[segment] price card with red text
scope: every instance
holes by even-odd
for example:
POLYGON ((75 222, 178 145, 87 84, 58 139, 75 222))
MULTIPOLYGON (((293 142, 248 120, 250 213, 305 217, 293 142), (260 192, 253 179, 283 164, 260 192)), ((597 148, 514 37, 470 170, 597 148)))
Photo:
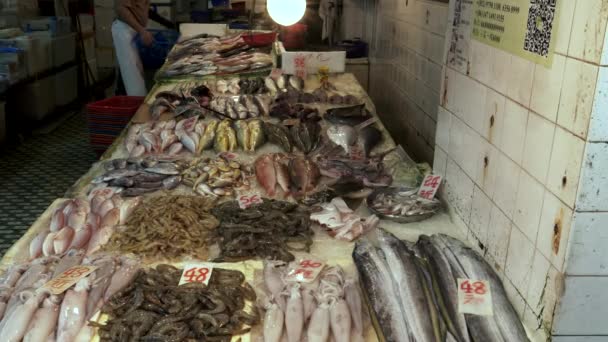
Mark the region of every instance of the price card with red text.
POLYGON ((263 203, 262 197, 256 194, 255 194, 253 195, 243 195, 238 197, 239 206, 241 209, 245 209, 253 205, 263 203))
POLYGON ((433 199, 440 185, 442 180, 442 176, 432 175, 427 175, 424 179, 420 188, 418 192, 418 195, 429 200, 433 199))
POLYGON ((79 281, 95 271, 99 267, 86 265, 81 265, 79 266, 75 266, 68 269, 62 273, 45 284, 42 288, 47 290, 53 294, 58 295, 64 292, 79 281))
POLYGON ((323 262, 311 259, 303 259, 298 262, 294 264, 290 264, 290 266, 285 279, 290 282, 298 282, 309 283, 314 282, 325 266, 323 262))
POLYGON ((294 58, 295 75, 305 80, 307 77, 307 56, 304 54, 297 54, 294 58))
POLYGON ((460 279, 459 277, 458 282, 458 307, 459 313, 464 313, 485 316, 493 316, 493 307, 490 286, 488 282, 484 280, 460 279))
POLYGON ((211 277, 213 269, 213 265, 208 263, 197 263, 195 264, 186 264, 180 279, 179 284, 180 285, 197 282, 207 285, 211 277))

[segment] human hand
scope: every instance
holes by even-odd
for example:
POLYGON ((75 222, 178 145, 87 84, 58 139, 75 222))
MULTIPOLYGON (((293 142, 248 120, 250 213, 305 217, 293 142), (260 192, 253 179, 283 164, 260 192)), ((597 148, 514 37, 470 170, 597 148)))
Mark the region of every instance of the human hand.
POLYGON ((141 39, 145 47, 146 46, 151 46, 154 42, 154 38, 151 32, 145 30, 140 33, 141 39))

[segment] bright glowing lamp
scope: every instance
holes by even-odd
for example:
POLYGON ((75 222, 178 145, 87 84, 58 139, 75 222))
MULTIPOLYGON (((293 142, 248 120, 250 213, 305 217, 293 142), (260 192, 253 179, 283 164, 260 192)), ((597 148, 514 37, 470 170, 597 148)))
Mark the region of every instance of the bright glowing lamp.
POLYGON ((270 15, 273 20, 277 23, 284 26, 290 26, 298 22, 303 16, 305 12, 306 8, 306 0, 267 0, 267 8, 270 15))

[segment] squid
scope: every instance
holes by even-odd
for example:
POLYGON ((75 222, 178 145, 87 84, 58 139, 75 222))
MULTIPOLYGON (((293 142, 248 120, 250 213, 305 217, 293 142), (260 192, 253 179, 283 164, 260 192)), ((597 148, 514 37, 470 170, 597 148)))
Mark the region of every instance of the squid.
POLYGON ((341 299, 336 299, 330 306, 330 323, 333 339, 334 337, 335 342, 350 342, 351 322, 351 317, 349 309, 347 304, 345 300, 341 299))
POLYGON ((330 316, 329 303, 323 301, 314 311, 311 316, 307 331, 308 342, 325 342, 328 340, 330 331, 330 316))
POLYGON ((288 342, 300 342, 304 326, 304 306, 300 292, 300 284, 294 284, 290 290, 290 297, 287 303, 285 313, 285 324, 288 338, 288 342))
POLYGON ((44 300, 41 308, 36 311, 27 329, 28 330, 22 342, 30 342, 45 341, 48 336, 54 333, 57 323, 60 308, 61 298, 53 295, 44 300))
POLYGON ((273 303, 266 306, 266 315, 265 313, 263 332, 264 330, 264 342, 280 342, 283 331, 284 319, 284 314, 278 304, 273 303))
POLYGON ((57 342, 71 342, 76 337, 85 321, 85 314, 86 306, 90 285, 89 276, 80 280, 73 289, 69 289, 66 293, 60 308, 57 329, 57 342))
POLYGON ((3 326, 0 332, 0 341, 7 342, 16 342, 21 341, 27 331, 28 325, 42 301, 48 294, 42 291, 35 294, 33 291, 25 291, 18 294, 23 304, 18 304, 7 317, 3 320, 3 326))

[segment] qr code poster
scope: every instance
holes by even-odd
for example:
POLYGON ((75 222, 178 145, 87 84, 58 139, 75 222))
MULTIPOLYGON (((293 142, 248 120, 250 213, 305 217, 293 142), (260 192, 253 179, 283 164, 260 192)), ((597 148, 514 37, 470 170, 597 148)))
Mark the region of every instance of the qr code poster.
POLYGON ((477 40, 501 49, 547 67, 551 67, 558 28, 557 26, 561 3, 569 0, 474 0, 472 36, 477 40))

